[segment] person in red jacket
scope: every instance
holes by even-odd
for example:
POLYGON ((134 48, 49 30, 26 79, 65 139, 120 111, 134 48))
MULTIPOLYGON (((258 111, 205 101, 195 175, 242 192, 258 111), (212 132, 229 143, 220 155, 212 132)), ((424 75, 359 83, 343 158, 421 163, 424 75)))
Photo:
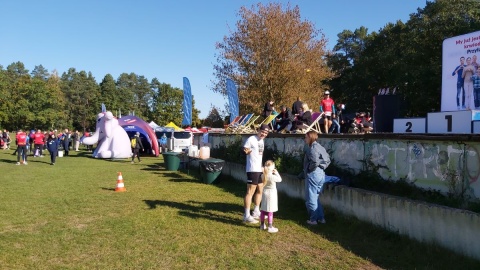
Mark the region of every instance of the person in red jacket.
POLYGON ((27 150, 26 146, 27 142, 27 134, 20 129, 17 133, 16 135, 17 151, 17 161, 16 165, 20 165, 20 156, 22 156, 22 160, 24 165, 27 165, 27 150))
POLYGON ((325 91, 325 96, 323 100, 321 101, 320 106, 320 112, 324 112, 324 123, 325 133, 328 133, 330 128, 332 124, 332 115, 336 114, 334 100, 330 98, 330 93, 327 89, 327 91, 325 91))
POLYGON ((44 141, 45 135, 40 131, 42 130, 38 129, 34 136, 34 144, 35 148, 34 152, 34 156, 37 157, 37 156, 44 157, 42 152, 43 150, 44 145, 44 141), (38 154, 37 152, 38 150, 38 154))

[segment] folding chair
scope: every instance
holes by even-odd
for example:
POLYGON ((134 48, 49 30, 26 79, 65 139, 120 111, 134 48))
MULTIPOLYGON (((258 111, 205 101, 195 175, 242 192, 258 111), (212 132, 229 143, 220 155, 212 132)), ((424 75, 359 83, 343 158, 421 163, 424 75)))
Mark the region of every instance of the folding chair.
POLYGON ((252 118, 253 114, 246 114, 244 118, 240 120, 232 126, 231 131, 231 133, 237 133, 239 129, 243 126, 252 118))
POLYGON ((243 121, 243 119, 247 116, 245 115, 240 115, 242 116, 237 116, 232 122, 225 127, 225 133, 231 133, 238 124, 239 122, 243 121))
POLYGON ((300 133, 306 133, 310 131, 311 130, 313 130, 320 134, 322 134, 321 128, 319 124, 319 122, 322 117, 324 113, 317 112, 313 112, 315 113, 312 113, 312 122, 310 125, 306 125, 304 124, 302 128, 299 132, 300 133))
POLYGON ((258 116, 252 116, 248 122, 243 125, 239 126, 237 129, 236 133, 253 133, 256 131, 252 127, 256 121, 260 116, 261 115, 256 115, 258 116))
POLYGON ((260 127, 260 126, 264 124, 268 124, 272 131, 273 129, 273 122, 278 114, 271 114, 260 123, 256 125, 253 125, 254 131, 257 132, 257 131, 260 127))

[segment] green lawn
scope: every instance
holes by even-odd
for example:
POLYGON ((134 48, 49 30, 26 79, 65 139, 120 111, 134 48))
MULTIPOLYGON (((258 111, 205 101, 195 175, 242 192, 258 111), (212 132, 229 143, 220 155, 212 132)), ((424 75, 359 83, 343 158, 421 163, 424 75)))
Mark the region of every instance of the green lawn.
POLYGON ((49 155, 42 158, 29 157, 29 165, 17 166, 13 150, 0 150, 0 269, 289 269, 480 269, 480 262, 457 255, 438 247, 421 244, 382 230, 354 219, 344 217, 326 208, 327 224, 315 227, 306 226, 306 211, 303 201, 279 194, 279 211, 275 216, 275 225, 281 230, 275 235, 241 223, 245 184, 222 176, 214 185, 203 184, 194 170, 179 172, 170 172, 165 170, 162 158, 144 157, 142 163, 130 164, 129 160, 95 160, 86 152, 72 152, 70 157, 58 158, 55 166, 49 165, 49 155), (118 172, 122 172, 127 192, 114 192, 118 172))

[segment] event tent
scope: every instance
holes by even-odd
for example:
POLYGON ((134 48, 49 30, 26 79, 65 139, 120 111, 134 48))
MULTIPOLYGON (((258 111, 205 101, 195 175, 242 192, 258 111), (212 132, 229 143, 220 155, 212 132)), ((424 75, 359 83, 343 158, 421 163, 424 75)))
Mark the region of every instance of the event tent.
POLYGON ((155 133, 153 129, 143 120, 136 116, 129 115, 122 117, 118 119, 120 127, 121 125, 131 139, 134 136, 136 132, 140 132, 140 137, 145 150, 144 151, 145 153, 154 155, 155 156, 159 156, 159 150, 158 141, 155 133))
POLYGON ((175 123, 171 122, 166 125, 164 126, 166 127, 170 127, 174 128, 175 131, 183 131, 183 129, 177 126, 175 123))

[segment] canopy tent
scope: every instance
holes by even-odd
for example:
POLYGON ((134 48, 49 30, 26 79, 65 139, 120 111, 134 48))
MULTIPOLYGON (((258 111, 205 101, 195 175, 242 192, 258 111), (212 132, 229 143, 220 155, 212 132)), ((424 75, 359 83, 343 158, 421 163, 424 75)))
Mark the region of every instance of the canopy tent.
POLYGON ((159 150, 158 141, 156 135, 154 131, 145 121, 141 119, 136 116, 129 115, 122 117, 118 120, 120 126, 125 130, 130 138, 134 136, 136 132, 140 132, 140 137, 146 153, 152 154, 155 156, 159 156, 159 150))
POLYGON ((170 127, 174 128, 175 131, 183 131, 183 129, 179 127, 175 124, 172 122, 171 122, 166 125, 164 126, 166 127, 170 127))
POLYGON ((153 129, 154 129, 154 130, 158 127, 160 126, 153 121, 151 121, 148 125, 153 129))
POLYGON ((203 131, 198 129, 194 127, 193 128, 189 127, 188 127, 184 129, 186 130, 184 131, 189 131, 193 133, 203 133, 203 131))

